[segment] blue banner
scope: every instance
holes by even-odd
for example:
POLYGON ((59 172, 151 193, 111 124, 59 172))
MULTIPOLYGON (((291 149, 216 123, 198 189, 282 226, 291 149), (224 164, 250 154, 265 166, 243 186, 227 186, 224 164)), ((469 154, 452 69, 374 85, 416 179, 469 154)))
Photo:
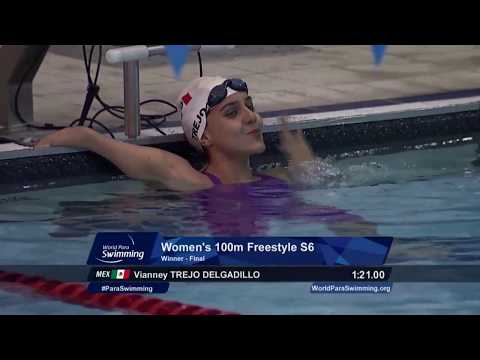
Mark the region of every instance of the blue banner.
POLYGON ((213 265, 226 266, 289 266, 293 265, 330 266, 334 265, 375 266, 384 265, 393 241, 392 237, 163 237, 157 233, 98 233, 87 261, 87 265, 110 265, 115 266, 132 265, 179 266, 209 266, 213 265))
POLYGON ((377 66, 381 64, 383 60, 386 49, 386 45, 372 45, 372 51, 374 59, 374 62, 377 66))
POLYGON ((316 282, 311 285, 310 292, 320 294, 390 294, 392 290, 393 286, 393 282, 385 282, 381 283, 369 282, 356 283, 346 282, 316 282))
POLYGON ((190 50, 190 46, 186 45, 165 45, 167 55, 174 71, 176 79, 179 80, 181 76, 182 70, 187 60, 190 50))
POLYGON ((161 282, 163 283, 134 283, 128 282, 117 283, 93 282, 89 284, 87 290, 91 293, 102 293, 109 294, 107 293, 120 294, 162 294, 167 293, 169 288, 169 283, 161 282))

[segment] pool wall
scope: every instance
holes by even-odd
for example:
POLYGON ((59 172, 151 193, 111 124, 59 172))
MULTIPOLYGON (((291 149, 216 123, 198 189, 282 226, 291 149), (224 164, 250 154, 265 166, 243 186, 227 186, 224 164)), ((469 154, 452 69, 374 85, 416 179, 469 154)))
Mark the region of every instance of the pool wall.
MULTIPOLYGON (((480 91, 472 91, 449 97, 440 94, 428 96, 386 100, 299 109, 295 109, 261 114, 264 118, 264 136, 267 149, 263 154, 252 157, 252 166, 256 168, 273 163, 285 163, 285 159, 278 151, 280 121, 281 117, 287 117, 291 129, 303 129, 306 138, 318 156, 333 156, 337 157, 358 156, 401 151, 413 148, 426 148, 455 145, 475 142, 480 144, 480 91)), ((127 178, 113 164, 100 156, 88 151, 65 148, 47 148, 35 150, 11 143, 0 144, 0 193, 5 194, 54 187, 119 180, 127 178)), ((180 125, 161 129, 168 135, 160 137, 154 129, 144 130, 137 144, 157 147, 175 153, 188 159, 194 167, 200 167, 204 160, 201 155, 195 152, 184 139, 183 132, 180 125)), ((119 133, 115 136, 120 139, 126 139, 123 134, 119 133)))

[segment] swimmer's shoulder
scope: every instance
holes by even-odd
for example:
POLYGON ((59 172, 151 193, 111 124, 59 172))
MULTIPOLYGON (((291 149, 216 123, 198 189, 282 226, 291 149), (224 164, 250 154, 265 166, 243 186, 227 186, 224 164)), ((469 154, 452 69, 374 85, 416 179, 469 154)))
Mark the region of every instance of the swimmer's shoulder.
POLYGON ((176 177, 174 181, 168 183, 154 180, 144 181, 147 187, 155 189, 166 189, 186 193, 190 193, 205 190, 211 189, 215 185, 213 181, 205 173, 196 170, 192 168, 176 177))
POLYGON ((197 171, 188 179, 184 182, 183 186, 179 186, 179 190, 183 192, 190 193, 210 189, 216 185, 209 176, 204 173, 197 171))
POLYGON ((288 183, 291 183, 292 181, 291 177, 287 169, 283 167, 274 167, 276 168, 263 169, 258 171, 258 174, 270 176, 284 181, 288 183))

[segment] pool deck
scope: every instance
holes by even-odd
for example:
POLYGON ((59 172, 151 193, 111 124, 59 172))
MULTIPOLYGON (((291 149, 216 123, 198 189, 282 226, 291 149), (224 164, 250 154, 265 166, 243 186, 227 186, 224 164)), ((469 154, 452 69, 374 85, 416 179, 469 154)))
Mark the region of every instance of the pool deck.
MULTIPOLYGON (((204 54, 203 59, 204 74, 243 78, 247 81, 259 112, 272 112, 295 108, 306 108, 374 100, 384 100, 412 96, 441 93, 469 89, 480 89, 480 45, 430 46, 392 45, 387 48, 383 64, 379 66, 374 66, 370 45, 315 45, 309 46, 277 45, 273 46, 243 45, 226 54, 204 54)), ((56 45, 51 47, 33 83, 35 123, 41 125, 46 122, 65 127, 79 117, 85 96, 86 80, 80 45, 56 45)), ((176 80, 166 58, 162 57, 144 61, 141 70, 141 100, 157 98, 174 101, 182 88, 193 78, 198 75, 197 57, 192 55, 184 69, 180 81, 176 80)), ((123 105, 123 81, 121 65, 109 65, 104 60, 99 80, 100 96, 111 105, 123 105)), ((7 131, 0 129, 0 136, 19 140, 28 136, 37 137, 39 133, 20 126, 14 126, 7 131)), ((123 125, 121 121, 106 114, 98 119, 110 128, 117 129, 123 125)), ((161 113, 167 111, 166 107, 153 107, 143 109, 145 113, 161 113)), ((101 108, 98 103, 94 103, 91 114, 101 108)), ((172 121, 179 120, 173 115, 172 121)))

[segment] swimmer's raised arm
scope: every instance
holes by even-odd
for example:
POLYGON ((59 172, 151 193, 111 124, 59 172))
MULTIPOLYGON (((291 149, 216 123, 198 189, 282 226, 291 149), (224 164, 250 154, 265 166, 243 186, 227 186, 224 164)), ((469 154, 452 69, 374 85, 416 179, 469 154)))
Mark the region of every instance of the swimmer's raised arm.
POLYGON ((286 156, 291 163, 295 166, 300 165, 304 162, 312 161, 316 158, 311 148, 305 139, 302 130, 298 130, 294 132, 290 132, 288 128, 288 124, 285 118, 282 118, 281 121, 282 129, 280 133, 280 144, 279 148, 286 156))
POLYGON ((279 135, 280 141, 278 148, 284 155, 288 161, 289 164, 287 168, 277 168, 264 171, 267 174, 281 179, 290 183, 301 183, 300 179, 303 165, 313 162, 316 158, 309 144, 307 143, 301 130, 292 132, 288 128, 288 123, 286 119, 282 117, 281 122, 281 130, 279 135))
POLYGON ((160 182, 171 190, 182 191, 192 191, 205 189, 211 187, 211 181, 203 174, 194 169, 186 159, 169 152, 159 149, 125 143, 104 136, 89 128, 76 127, 64 129, 47 136, 39 141, 36 147, 59 146, 87 149, 100 155, 110 161, 129 177, 140 180, 160 182))

